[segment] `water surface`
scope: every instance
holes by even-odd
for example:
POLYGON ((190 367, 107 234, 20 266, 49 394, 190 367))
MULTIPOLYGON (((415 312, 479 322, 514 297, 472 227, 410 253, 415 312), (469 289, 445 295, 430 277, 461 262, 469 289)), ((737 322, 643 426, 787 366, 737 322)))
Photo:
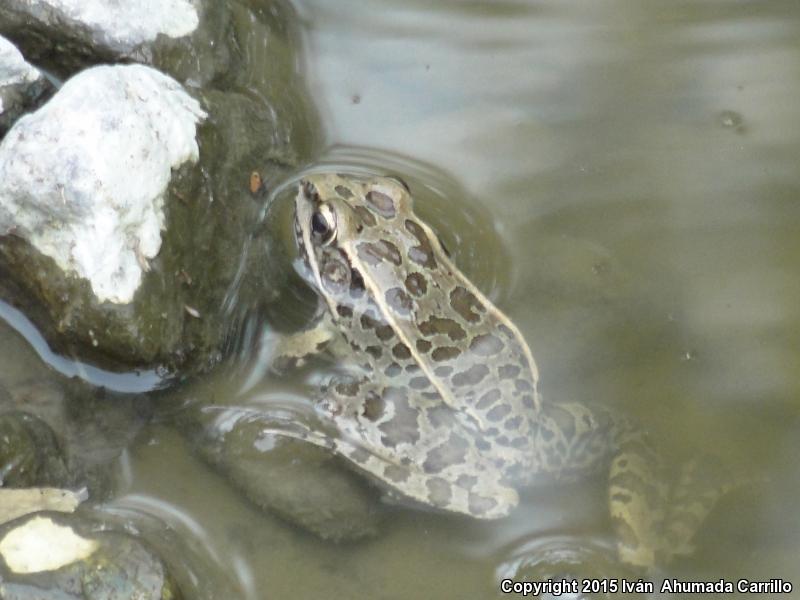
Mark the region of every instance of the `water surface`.
MULTIPOLYGON (((755 483, 726 498, 698 534, 696 554, 669 567, 663 574, 685 579, 785 578, 800 588, 800 521, 795 517, 800 475, 800 243, 800 4, 774 0, 759 2, 526 2, 301 0, 296 5, 305 23, 309 85, 322 113, 328 151, 320 158, 398 171, 442 194, 419 210, 435 222, 464 269, 518 324, 538 361, 544 398, 585 401, 614 407, 641 420, 657 436, 666 460, 674 464, 698 451, 719 456, 755 483)), ((497 598, 496 577, 520 546, 566 537, 608 541, 601 482, 529 494, 511 519, 488 524, 397 508, 376 540, 344 546, 326 544, 252 508, 190 454, 184 442, 167 428, 154 427, 147 439, 130 453, 129 480, 119 505, 155 512, 207 549, 211 577, 229 578, 242 598, 497 598)), ((20 357, 17 333, 2 329, 0 355, 7 373, 36 372, 39 358, 31 351, 20 357)))

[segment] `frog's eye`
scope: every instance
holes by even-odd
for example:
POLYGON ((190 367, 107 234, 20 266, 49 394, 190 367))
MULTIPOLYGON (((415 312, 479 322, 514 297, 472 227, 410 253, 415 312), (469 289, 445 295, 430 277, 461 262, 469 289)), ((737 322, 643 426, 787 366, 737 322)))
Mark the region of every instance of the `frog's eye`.
POLYGON ((310 226, 313 240, 323 245, 328 245, 333 241, 336 235, 336 222, 335 217, 330 207, 326 204, 321 204, 312 213, 310 226))

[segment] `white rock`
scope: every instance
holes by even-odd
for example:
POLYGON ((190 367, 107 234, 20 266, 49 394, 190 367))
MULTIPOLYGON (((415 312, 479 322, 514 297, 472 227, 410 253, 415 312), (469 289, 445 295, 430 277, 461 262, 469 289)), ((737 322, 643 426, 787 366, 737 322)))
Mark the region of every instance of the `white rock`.
MULTIPOLYGON (((0 35, 0 94, 2 93, 3 88, 28 84, 37 81, 42 75, 37 69, 26 62, 16 46, 0 35)), ((0 114, 4 111, 2 95, 0 97, 0 114)))
POLYGON ((56 488, 35 488, 0 488, 0 523, 5 523, 24 515, 40 511, 47 510, 69 513, 73 512, 81 502, 88 498, 85 490, 76 492, 71 490, 56 488))
POLYGON ((26 62, 23 56, 13 43, 0 35, 0 87, 35 81, 41 77, 40 73, 37 69, 26 62))
POLYGON ((100 66, 82 72, 70 79, 46 105, 16 122, 0 145, 0 234, 12 230, 44 254, 54 259, 61 269, 87 279, 99 300, 128 304, 140 285, 147 259, 158 255, 164 223, 163 203, 172 169, 197 160, 196 124, 206 116, 198 104, 175 80, 147 66, 100 66))
POLYGON ((75 533, 71 528, 56 524, 48 517, 34 517, 6 534, 0 543, 0 553, 11 571, 21 574, 26 574, 54 570, 87 558, 96 551, 99 545, 96 541, 84 538, 75 533))
POLYGON ((174 38, 190 34, 198 27, 199 19, 195 4, 189 0, 2 0, 13 10, 21 12, 35 18, 43 14, 49 15, 52 21, 79 32, 87 31, 92 41, 128 51, 143 43, 153 41, 159 33, 174 38))

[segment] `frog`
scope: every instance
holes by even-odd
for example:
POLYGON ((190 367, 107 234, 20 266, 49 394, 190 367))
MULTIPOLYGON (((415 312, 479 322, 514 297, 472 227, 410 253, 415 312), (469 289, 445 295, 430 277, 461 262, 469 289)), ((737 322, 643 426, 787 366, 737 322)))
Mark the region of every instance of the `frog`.
POLYGON ((314 355, 329 354, 346 371, 324 383, 314 401, 316 425, 297 423, 273 431, 328 449, 392 493, 425 507, 485 520, 504 518, 519 504, 519 491, 543 477, 566 481, 602 472, 607 480, 608 511, 616 533, 616 552, 622 563, 651 569, 661 557, 690 553, 692 534, 724 490, 714 486, 701 486, 698 464, 687 463, 673 482, 659 475, 662 468, 648 434, 638 425, 605 407, 574 402, 545 402, 539 391, 539 373, 531 349, 517 326, 459 269, 434 229, 416 215, 410 187, 398 177, 315 171, 300 178, 294 203, 294 236, 302 277, 318 296, 319 308, 309 327, 279 340, 274 361, 282 372, 314 355))

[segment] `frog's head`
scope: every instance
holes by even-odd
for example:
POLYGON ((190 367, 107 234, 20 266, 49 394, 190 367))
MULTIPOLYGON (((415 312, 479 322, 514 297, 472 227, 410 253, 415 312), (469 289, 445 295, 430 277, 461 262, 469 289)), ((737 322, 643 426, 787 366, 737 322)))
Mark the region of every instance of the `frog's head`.
POLYGON ((409 244, 404 238, 410 236, 405 223, 410 219, 416 221, 412 211, 412 201, 407 187, 401 180, 390 177, 369 177, 328 173, 314 173, 306 176, 301 180, 295 202, 295 228, 297 245, 301 258, 308 269, 308 281, 328 299, 335 299, 340 303, 362 291, 369 291, 371 282, 379 285, 380 277, 395 277, 403 270, 409 244), (393 273, 386 272, 386 268, 394 269, 393 273))

